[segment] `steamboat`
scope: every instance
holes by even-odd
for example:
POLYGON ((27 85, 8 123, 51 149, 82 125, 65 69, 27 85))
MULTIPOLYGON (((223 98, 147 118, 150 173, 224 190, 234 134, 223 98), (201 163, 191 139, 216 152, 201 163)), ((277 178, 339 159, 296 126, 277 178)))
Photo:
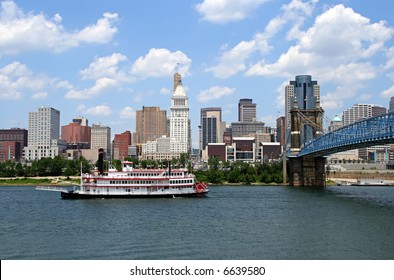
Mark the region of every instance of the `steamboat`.
POLYGON ((98 168, 91 174, 82 174, 80 186, 75 187, 71 190, 52 187, 37 187, 37 189, 42 190, 60 191, 62 199, 78 199, 101 198, 143 198, 186 197, 205 197, 209 190, 204 182, 197 182, 194 175, 188 173, 186 169, 176 169, 172 170, 170 165, 168 169, 134 169, 132 162, 122 161, 122 170, 118 170, 111 166, 105 172, 103 169, 103 153, 99 152, 98 168))

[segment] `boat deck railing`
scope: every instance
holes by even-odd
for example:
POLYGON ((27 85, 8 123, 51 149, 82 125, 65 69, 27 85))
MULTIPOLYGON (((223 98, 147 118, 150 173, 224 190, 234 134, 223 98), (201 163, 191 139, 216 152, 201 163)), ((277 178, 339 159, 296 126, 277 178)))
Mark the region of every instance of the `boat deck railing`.
POLYGON ((36 190, 54 191, 57 192, 68 191, 69 189, 65 187, 51 186, 36 186, 36 190))

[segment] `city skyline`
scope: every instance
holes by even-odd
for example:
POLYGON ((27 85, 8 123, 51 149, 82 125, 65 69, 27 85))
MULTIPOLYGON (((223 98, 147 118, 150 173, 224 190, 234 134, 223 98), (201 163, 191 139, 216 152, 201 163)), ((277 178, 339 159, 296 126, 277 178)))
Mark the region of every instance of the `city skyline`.
POLYGON ((274 127, 276 118, 285 114, 284 87, 297 75, 311 75, 321 86, 321 103, 326 117, 331 118, 358 103, 369 103, 389 107, 390 97, 394 95, 393 78, 393 44, 394 24, 389 1, 382 1, 377 5, 356 1, 225 1, 223 10, 211 0, 191 2, 177 1, 158 2, 153 10, 150 2, 126 3, 119 1, 100 3, 90 1, 78 2, 14 1, 1 1, 0 28, 3 35, 0 41, 0 99, 2 106, 0 128, 28 128, 28 114, 41 106, 49 106, 61 111, 61 125, 68 124, 75 116, 84 116, 91 124, 99 122, 112 128, 112 134, 135 130, 135 112, 145 106, 157 106, 170 113, 174 72, 180 72, 189 100, 193 147, 198 147, 198 130, 201 108, 222 107, 222 120, 228 123, 237 121, 237 105, 240 98, 251 98, 257 105, 257 120, 274 127))

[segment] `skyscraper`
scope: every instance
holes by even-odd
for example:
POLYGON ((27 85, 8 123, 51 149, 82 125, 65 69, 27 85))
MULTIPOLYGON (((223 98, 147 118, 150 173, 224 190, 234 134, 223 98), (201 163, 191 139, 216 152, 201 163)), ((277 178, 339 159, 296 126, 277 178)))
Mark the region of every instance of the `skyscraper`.
POLYGON ((90 145, 91 137, 91 129, 88 125, 88 120, 84 118, 80 117, 73 119, 73 122, 61 127, 61 139, 67 142, 68 143, 74 143, 72 144, 81 143, 85 143, 90 145))
POLYGON ((191 153, 191 124, 189 116, 188 98, 182 84, 181 74, 175 72, 174 77, 174 87, 175 89, 171 99, 171 114, 169 120, 169 127, 170 137, 166 137, 166 135, 162 134, 154 139, 141 144, 141 158, 146 159, 161 160, 165 159, 169 160, 180 157, 182 153, 191 153))
POLYGON ((60 121, 60 111, 50 107, 40 107, 37 112, 29 112, 28 146, 24 148, 26 160, 31 160, 40 159, 43 157, 49 157, 53 158, 59 154, 60 121))
POLYGON ((316 81, 312 81, 312 76, 308 75, 299 75, 295 77, 295 81, 290 81, 289 84, 285 88, 286 123, 286 127, 290 129, 290 110, 294 104, 294 100, 297 99, 299 108, 306 110, 315 108, 317 100, 320 100, 320 87, 316 81))
POLYGON ((111 128, 106 126, 102 126, 99 124, 93 124, 92 128, 91 129, 91 149, 99 151, 98 150, 98 149, 103 148, 106 156, 106 160, 111 158, 111 128))
POLYGON ((124 160, 128 155, 128 151, 129 147, 131 144, 131 133, 130 131, 126 131, 120 134, 115 134, 113 142, 113 159, 119 159, 124 160))
POLYGON ((256 120, 256 104, 255 102, 254 104, 252 99, 240 99, 238 105, 238 121, 241 122, 251 122, 256 120))
POLYGON ((394 112, 394 96, 392 97, 391 97, 389 105, 389 112, 394 112))
MULTIPOLYGON (((290 111, 293 106, 295 99, 298 103, 298 108, 302 110, 306 110, 315 109, 317 104, 320 100, 320 87, 316 81, 312 81, 312 76, 308 75, 299 75, 295 77, 295 81, 290 81, 289 84, 285 88, 285 102, 286 110, 285 114, 286 120, 286 131, 290 130, 290 111)), ((305 126, 303 129, 301 142, 308 141, 313 138, 313 128, 309 126, 305 126)))
POLYGON ((165 110, 160 110, 160 107, 151 107, 143 106, 142 110, 137 110, 136 115, 136 129, 137 139, 135 139, 138 144, 146 143, 148 141, 153 141, 162 136, 167 134, 167 114, 165 110))
POLYGON ((225 124, 222 120, 222 111, 220 107, 211 107, 209 108, 201 108, 200 121, 200 127, 199 125, 200 133, 200 151, 205 149, 208 143, 223 143, 223 134, 225 130, 225 124))
POLYGON ((280 144, 283 148, 285 141, 285 135, 286 131, 285 124, 285 118, 286 117, 282 116, 278 118, 277 119, 276 121, 277 137, 276 141, 280 142, 280 144))
POLYGON ((356 104, 351 107, 351 108, 344 110, 343 115, 343 125, 348 125, 360 120, 385 114, 386 114, 387 109, 379 105, 367 104, 356 104))
MULTIPOLYGON (((351 108, 344 110, 343 115, 343 125, 345 126, 361 120, 381 115, 386 113, 387 109, 379 105, 367 104, 354 104, 351 108)), ((359 158, 366 160, 372 160, 377 161, 377 154, 383 154, 388 150, 389 146, 372 146, 374 147, 362 148, 358 149, 358 154, 359 158), (383 153, 380 151, 383 150, 383 153)))
POLYGON ((20 150, 16 152, 15 153, 15 160, 19 161, 22 156, 24 151, 24 147, 26 147, 28 143, 28 130, 24 129, 16 128, 12 128, 10 129, 0 129, 0 142, 17 142, 18 144, 14 145, 20 150))
POLYGON ((174 80, 177 79, 176 84, 177 84, 171 100, 171 106, 170 129, 170 137, 175 140, 179 142, 178 146, 176 150, 181 153, 187 153, 191 151, 191 145, 190 128, 189 115, 188 98, 182 84, 181 76, 178 72, 174 76, 174 80))

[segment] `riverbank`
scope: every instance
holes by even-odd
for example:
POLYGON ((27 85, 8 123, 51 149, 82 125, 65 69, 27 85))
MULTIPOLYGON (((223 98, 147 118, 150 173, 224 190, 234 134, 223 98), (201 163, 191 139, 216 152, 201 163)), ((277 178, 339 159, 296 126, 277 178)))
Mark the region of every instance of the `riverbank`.
POLYGON ((16 177, 14 178, 0 178, 0 186, 10 186, 14 185, 21 186, 30 186, 43 185, 66 186, 72 186, 78 184, 79 184, 79 177, 16 177))
MULTIPOLYGON (((42 185, 65 186, 69 186, 78 185, 80 182, 80 177, 76 176, 65 177, 53 176, 51 177, 26 177, 0 178, 0 186, 31 186, 42 185)), ((377 178, 382 179, 389 182, 394 186, 394 172, 370 171, 356 171, 352 172, 346 171, 348 172, 332 172, 328 175, 326 184, 329 186, 337 185, 339 183, 356 183, 358 179, 372 179, 377 178)), ((278 183, 270 183, 252 182, 247 185, 256 186, 281 186, 284 184, 278 183)), ((235 183, 221 182, 220 185, 233 186, 244 186, 246 183, 235 183)), ((218 184, 208 183, 209 186, 215 186, 218 184)))
POLYGON ((394 185, 394 170, 364 170, 362 171, 356 170, 352 171, 332 171, 328 174, 326 179, 335 182, 339 184, 353 184, 360 180, 382 180, 390 184, 390 185, 394 185))

